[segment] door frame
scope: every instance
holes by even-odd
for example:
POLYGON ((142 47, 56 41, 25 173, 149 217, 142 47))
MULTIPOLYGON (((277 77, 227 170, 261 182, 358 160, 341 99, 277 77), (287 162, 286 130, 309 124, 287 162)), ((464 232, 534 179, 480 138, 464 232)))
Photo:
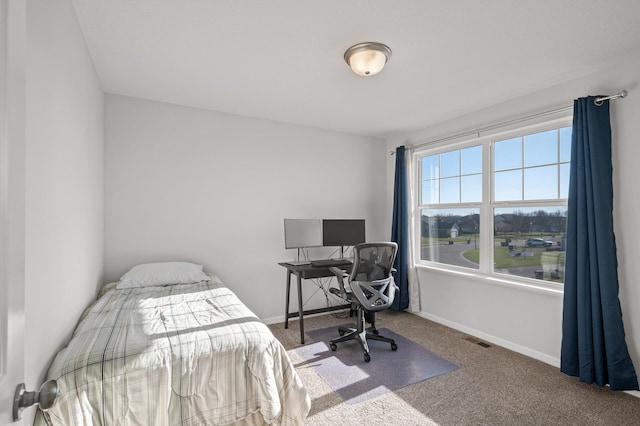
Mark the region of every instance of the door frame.
POLYGON ((25 317, 25 138, 26 121, 25 112, 26 88, 26 2, 22 0, 0 0, 0 103, 0 299, 4 300, 0 306, 0 340, 1 347, 0 362, 0 425, 10 424, 19 425, 24 422, 13 422, 12 415, 13 397, 17 385, 24 382, 25 373, 24 352, 25 317))

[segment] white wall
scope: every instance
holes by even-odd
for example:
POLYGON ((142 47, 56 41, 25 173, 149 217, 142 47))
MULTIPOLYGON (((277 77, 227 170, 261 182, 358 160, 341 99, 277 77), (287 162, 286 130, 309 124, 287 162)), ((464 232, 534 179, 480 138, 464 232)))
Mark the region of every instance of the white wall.
MULTIPOLYGON (((608 94, 627 88, 629 95, 626 99, 613 101, 611 107, 613 142, 614 190, 614 216, 619 265, 620 297, 628 346, 637 371, 640 371, 640 312, 637 308, 640 302, 640 288, 637 284, 640 268, 636 247, 640 238, 640 224, 637 219, 637 213, 640 209, 640 199, 637 195, 637 172, 640 147, 638 140, 640 133, 640 57, 637 53, 615 60, 588 74, 499 105, 482 109, 475 113, 417 132, 393 138, 388 141, 389 149, 401 144, 412 145, 515 118, 572 104, 573 99, 587 95, 608 94)), ((422 314, 438 321, 523 352, 555 365, 559 365, 561 332, 562 295, 519 288, 510 288, 498 283, 419 267, 422 314)), ((387 160, 388 177, 387 186, 391 187, 393 179, 393 161, 387 160)))
MULTIPOLYGON (((26 143, 26 178, 25 251, 26 313, 25 364, 27 389, 38 388, 53 356, 66 342, 84 308, 95 298, 97 286, 102 282, 103 262, 103 199, 104 189, 103 120, 104 96, 73 9, 69 1, 29 0, 27 4, 26 143)), ((25 412, 25 418, 34 415, 35 409, 25 412)))
MULTIPOLYGON (((389 239, 390 229, 384 226, 384 217, 389 214, 384 191, 386 177, 385 162, 387 154, 385 141, 309 128, 253 119, 114 95, 106 95, 105 188, 105 271, 107 280, 116 280, 133 265, 144 262, 175 260, 188 260, 205 265, 205 270, 215 272, 264 321, 283 320, 286 270, 276 263, 294 259, 295 250, 284 250, 283 218, 365 218, 368 240, 389 239)), ((324 300, 317 296, 306 308, 323 306, 324 300)), ((315 256, 328 255, 323 249, 312 249, 315 256)), ((312 286, 306 286, 305 296, 312 294, 312 286)))

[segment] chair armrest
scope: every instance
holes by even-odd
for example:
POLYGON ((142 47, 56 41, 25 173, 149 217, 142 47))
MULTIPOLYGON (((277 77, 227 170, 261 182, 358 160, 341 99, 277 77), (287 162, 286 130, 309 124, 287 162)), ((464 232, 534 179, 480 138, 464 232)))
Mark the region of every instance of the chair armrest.
POLYGON ((329 270, 337 277, 341 279, 346 278, 350 275, 344 270, 334 266, 335 267, 330 267, 329 270))
POLYGON ((328 291, 339 296, 346 300, 348 298, 346 290, 344 284, 344 278, 348 278, 349 274, 344 270, 337 267, 330 267, 329 269, 336 277, 339 284, 339 289, 334 289, 332 288, 328 291))

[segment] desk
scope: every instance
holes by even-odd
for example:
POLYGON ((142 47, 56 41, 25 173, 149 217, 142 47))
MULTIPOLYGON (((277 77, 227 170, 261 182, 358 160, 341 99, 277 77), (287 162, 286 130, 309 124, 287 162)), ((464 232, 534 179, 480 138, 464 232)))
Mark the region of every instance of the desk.
MULTIPOLYGON (((303 311, 302 286, 302 279, 309 279, 331 277, 335 276, 328 267, 315 267, 310 264, 299 265, 295 265, 284 262, 278 264, 287 269, 286 296, 285 323, 285 329, 288 329, 288 322, 289 318, 299 317, 300 327, 300 341, 304 345, 304 314, 308 315, 351 308, 349 304, 338 305, 329 307, 303 311), (297 275, 298 305, 298 312, 289 313, 291 274, 297 275)), ((349 271, 352 264, 339 266, 349 271)))

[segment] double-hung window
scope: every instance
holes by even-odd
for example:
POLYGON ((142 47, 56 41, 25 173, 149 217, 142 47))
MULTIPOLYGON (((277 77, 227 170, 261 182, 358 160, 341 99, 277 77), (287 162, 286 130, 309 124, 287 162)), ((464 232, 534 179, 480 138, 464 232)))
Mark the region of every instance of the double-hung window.
POLYGON ((552 282, 562 284, 564 279, 564 258, 571 141, 571 127, 568 119, 564 119, 447 146, 436 146, 416 153, 418 174, 418 223, 415 228, 419 234, 417 259, 421 263, 447 269, 474 269, 483 274, 496 275, 515 280, 529 279, 548 284, 552 282))
POLYGON ((480 228, 480 209, 483 198, 483 163, 482 159, 483 145, 472 145, 458 148, 438 151, 420 157, 420 195, 420 226, 416 227, 419 231, 420 251, 419 259, 445 264, 478 269, 479 238, 480 228))

